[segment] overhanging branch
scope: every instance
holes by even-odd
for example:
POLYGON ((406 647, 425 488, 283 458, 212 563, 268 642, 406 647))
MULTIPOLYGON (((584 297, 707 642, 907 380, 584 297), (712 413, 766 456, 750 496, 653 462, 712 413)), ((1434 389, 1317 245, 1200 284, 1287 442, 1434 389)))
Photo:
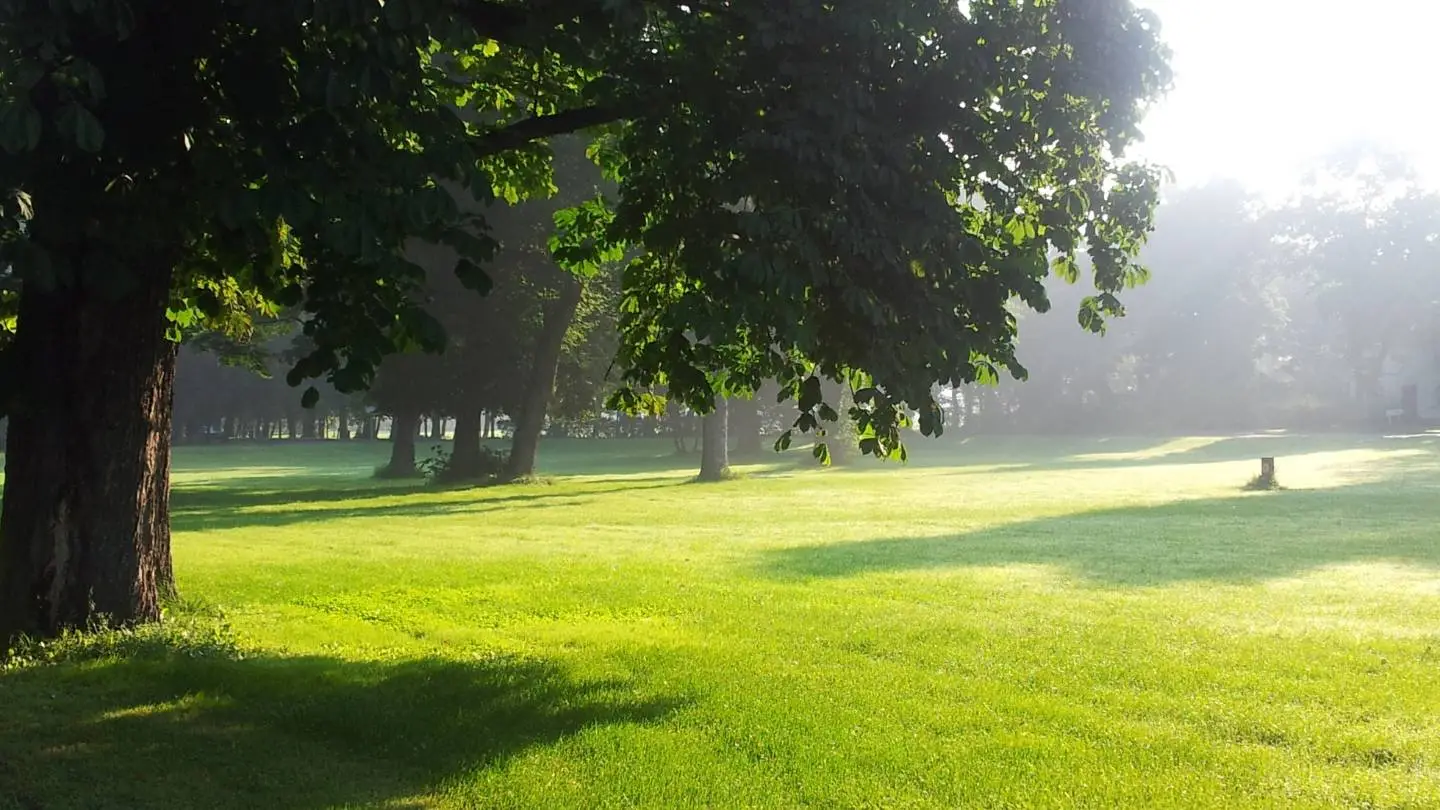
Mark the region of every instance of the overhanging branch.
POLYGON ((625 113, 618 107, 597 106, 572 109, 553 114, 527 118, 481 136, 478 142, 478 150, 481 155, 490 155, 521 147, 535 140, 567 134, 620 120, 625 117, 625 113))

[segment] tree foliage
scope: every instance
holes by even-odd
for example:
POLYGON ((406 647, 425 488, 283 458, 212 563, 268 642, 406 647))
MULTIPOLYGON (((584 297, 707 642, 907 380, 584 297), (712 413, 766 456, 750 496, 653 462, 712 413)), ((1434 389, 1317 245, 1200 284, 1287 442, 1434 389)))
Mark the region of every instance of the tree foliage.
POLYGON ((1168 81, 1153 19, 1124 3, 942 3, 914 2, 877 17, 858 7, 812 3, 727 5, 694 13, 671 11, 651 28, 670 83, 659 104, 668 111, 662 120, 636 119, 615 137, 607 154, 622 186, 610 239, 645 249, 626 271, 622 308, 623 352, 632 388, 616 402, 634 408, 658 385, 689 406, 708 410, 716 389, 747 392, 773 377, 799 402, 801 430, 815 428, 821 403, 814 375, 843 380, 856 389, 852 413, 872 453, 894 453, 909 409, 917 409, 926 434, 942 429, 931 387, 1026 373, 1014 354, 1015 319, 1006 305, 1016 296, 1039 311, 1049 307, 1043 283, 1052 263, 1073 276, 1084 245, 1098 291, 1080 302, 1080 322, 1094 332, 1123 309, 1116 294, 1145 277, 1132 258, 1148 229, 1156 185, 1153 170, 1115 159, 1135 136, 1142 109, 1168 81))
MULTIPOLYGON (((739 390, 776 376, 798 397, 800 380, 815 372, 857 383, 861 426, 892 448, 905 408, 920 409, 923 429, 939 429, 928 396, 931 386, 1025 372, 1013 353, 1014 320, 1003 305, 1014 295, 1041 310, 1050 252, 1068 274, 1083 243, 1099 292, 1082 301, 1081 320, 1091 330, 1122 309, 1116 293, 1143 276, 1130 257, 1148 226, 1154 173, 1116 158, 1136 136, 1141 112, 1168 81, 1154 19, 1125 2, 908 2, 877 18, 864 9, 818 3, 547 2, 523 6, 483 2, 188 4, 109 0, 64 5, 18 1, 7 4, 0 26, 10 44, 0 142, 6 149, 6 258, 38 285, 92 273, 118 282, 146 262, 169 261, 179 270, 172 317, 226 318, 242 293, 303 309, 312 351, 297 362, 291 381, 327 374, 342 392, 364 387, 383 354, 410 344, 437 346, 442 334, 413 299, 424 273, 401 250, 409 238, 453 245, 463 280, 483 289, 481 262, 494 250, 479 221, 461 212, 440 181, 518 200, 549 176, 547 149, 533 139, 600 124, 617 125, 598 157, 621 183, 614 217, 596 215, 583 224, 605 228, 590 244, 642 248, 625 281, 626 362, 631 380, 704 408, 720 367, 739 390)), ((805 415, 818 404, 800 396, 805 415)))

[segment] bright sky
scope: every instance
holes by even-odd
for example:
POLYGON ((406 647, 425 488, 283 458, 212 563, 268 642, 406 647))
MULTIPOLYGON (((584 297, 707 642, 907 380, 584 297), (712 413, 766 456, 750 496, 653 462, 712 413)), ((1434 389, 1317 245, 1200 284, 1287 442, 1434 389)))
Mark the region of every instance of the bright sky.
POLYGON ((1163 37, 1174 52, 1175 88, 1147 119, 1141 155, 1170 167, 1181 185, 1193 185, 1218 177, 1233 177, 1265 195, 1282 194, 1301 176, 1307 163, 1350 141, 1364 138, 1408 154, 1431 186, 1440 188, 1440 20, 1440 0, 1371 0, 1365 2, 1326 0, 1136 0, 1161 15, 1163 37))

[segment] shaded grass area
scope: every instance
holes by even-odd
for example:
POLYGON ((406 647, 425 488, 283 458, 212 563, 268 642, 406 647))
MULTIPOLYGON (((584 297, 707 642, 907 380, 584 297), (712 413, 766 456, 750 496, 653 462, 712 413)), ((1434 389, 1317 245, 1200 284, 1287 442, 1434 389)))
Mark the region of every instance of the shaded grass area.
POLYGON ((623 806, 1228 807, 1440 807, 1440 457, 1433 437, 1269 437, 1105 440, 1010 439, 916 445, 913 465, 817 470, 780 458, 721 485, 687 485, 693 471, 658 442, 642 447, 550 443, 549 485, 440 490, 368 480, 381 446, 206 450, 177 456, 176 561, 182 591, 223 609, 239 649, 198 647, 211 618, 180 619, 141 644, 104 646, 0 674, 0 807, 619 807, 623 806), (1286 492, 1242 493, 1260 455, 1277 455, 1286 492))
POLYGON ((4 688, 8 699, 6 743, 22 738, 31 750, 0 773, 0 800, 21 807, 245 807, 325 808, 340 805, 405 805, 417 795, 473 768, 501 768, 511 756, 607 724, 657 723, 682 703, 674 698, 639 694, 632 684, 618 680, 575 681, 553 663, 497 656, 468 661, 426 659, 386 662, 358 662, 321 656, 194 659, 162 654, 99 661, 91 664, 30 669, 7 675, 4 688))
POLYGON ((1364 497, 1363 512, 1357 512, 1358 494, 1314 491, 1263 497, 1198 499, 1151 507, 1103 509, 956 534, 881 538, 780 548, 766 554, 761 568, 775 575, 840 578, 872 573, 893 573, 962 567, 1049 566, 1094 585, 1162 586, 1177 581, 1252 583, 1350 563, 1384 562, 1430 569, 1440 568, 1440 539, 1431 510, 1415 514, 1413 493, 1379 491, 1364 497))

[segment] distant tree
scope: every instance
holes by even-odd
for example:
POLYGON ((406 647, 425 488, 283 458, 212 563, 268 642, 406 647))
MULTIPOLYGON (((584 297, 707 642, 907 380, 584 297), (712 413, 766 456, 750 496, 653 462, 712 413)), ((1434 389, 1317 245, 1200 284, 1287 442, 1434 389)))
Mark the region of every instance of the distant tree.
POLYGON ((619 339, 618 328, 620 275, 618 267, 610 267, 585 282, 580 303, 565 339, 556 380, 555 395, 551 410, 551 425, 573 434, 599 437, 617 429, 623 417, 605 408, 605 400, 619 379, 615 363, 619 339))
POLYGON ((1130 413, 1125 417, 1130 423, 1164 431, 1179 426, 1210 431, 1252 428, 1260 419, 1267 395, 1262 363, 1281 318, 1274 295, 1273 268, 1267 262, 1270 233, 1254 200, 1237 184, 1218 184, 1179 192, 1158 211, 1156 230, 1141 257, 1163 280, 1136 291, 1129 301, 1131 311, 1107 338, 1120 353, 1106 396, 1128 396, 1130 413))
POLYGON ((1313 301, 1315 319, 1309 322, 1310 336, 1296 349, 1311 355, 1311 368, 1323 368, 1323 354, 1337 359, 1347 370, 1360 414, 1374 416, 1386 406, 1381 400, 1380 381, 1385 364, 1397 351, 1421 346, 1433 354, 1440 317, 1440 195, 1421 186, 1415 170, 1402 157, 1362 144, 1333 155, 1320 169, 1301 197, 1275 216, 1292 271, 1313 301))
POLYGON ((1076 336, 1068 314, 1085 296, 1059 274, 1048 284, 1053 300, 1067 305, 1049 313, 1016 312, 1020 330, 1017 354, 1032 372, 1031 380, 1017 386, 966 389, 964 401, 953 406, 985 413, 969 414, 973 429, 1036 432, 1082 432, 1218 430, 1251 427, 1262 417, 1261 404, 1275 383, 1262 371, 1267 358, 1274 359, 1285 318, 1277 284, 1280 277, 1270 246, 1271 227, 1249 195, 1236 184, 1220 184, 1173 191, 1156 212, 1156 228, 1142 253, 1142 261, 1157 274, 1157 280, 1131 293, 1126 317, 1111 321, 1104 339, 1076 336))
POLYGON ((411 352, 391 355, 385 359, 371 393, 372 400, 380 411, 388 415, 390 420, 389 440, 391 447, 390 459, 376 474, 388 478, 418 477, 416 441, 421 416, 441 400, 443 383, 438 357, 411 352))
POLYGON ((697 480, 704 482, 713 482, 725 479, 730 474, 728 423, 728 400, 720 397, 712 411, 702 417, 701 462, 697 480))

